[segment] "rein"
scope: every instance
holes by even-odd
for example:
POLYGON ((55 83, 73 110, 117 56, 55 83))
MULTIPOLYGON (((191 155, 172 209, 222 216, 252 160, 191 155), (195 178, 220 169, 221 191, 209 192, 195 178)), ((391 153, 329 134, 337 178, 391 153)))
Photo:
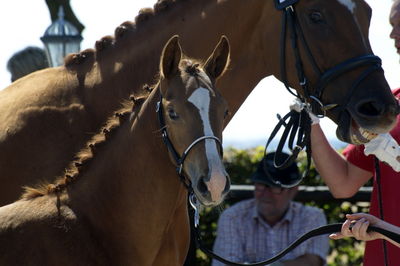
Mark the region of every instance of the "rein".
MULTIPOLYGON (((194 216, 194 231, 196 239, 197 246, 206 254, 216 260, 228 265, 239 266, 258 266, 270 264, 280 259, 295 248, 305 241, 313 237, 328 234, 339 232, 341 231, 342 224, 340 223, 330 224, 316 228, 304 234, 297 239, 293 242, 286 248, 270 259, 255 263, 247 263, 243 264, 230 261, 221 257, 205 247, 204 243, 202 241, 199 230, 199 209, 198 211, 199 203, 193 193, 189 197, 190 204, 195 211, 194 216)), ((399 243, 400 243, 400 235, 390 231, 377 227, 373 226, 369 226, 367 231, 370 232, 372 231, 380 233, 385 236, 399 243)))

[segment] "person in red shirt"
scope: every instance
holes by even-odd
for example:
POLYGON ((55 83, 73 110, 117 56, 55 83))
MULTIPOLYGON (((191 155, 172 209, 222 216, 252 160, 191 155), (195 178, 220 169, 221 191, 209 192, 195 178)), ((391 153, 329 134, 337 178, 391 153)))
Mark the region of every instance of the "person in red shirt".
MULTIPOLYGON (((337 198, 347 198, 353 196, 370 178, 374 177, 374 186, 371 199, 370 214, 376 217, 380 217, 378 195, 373 156, 366 156, 364 153, 364 145, 357 146, 353 145, 347 146, 343 153, 344 157, 338 153, 331 147, 318 123, 312 125, 311 137, 313 153, 313 159, 318 171, 333 195, 337 198)), ((356 237, 362 240, 372 240, 367 242, 364 257, 364 266, 373 266, 384 265, 385 260, 382 242, 378 240, 370 235, 365 234, 367 225, 372 221, 372 216, 364 216, 360 214, 362 216, 349 216, 342 229, 342 232, 331 236, 331 238, 336 239, 348 236, 356 237), (357 236, 348 227, 349 220, 358 220, 357 218, 362 219, 357 228, 357 236), (359 231, 361 227, 363 230, 359 231)), ((400 173, 395 171, 390 165, 380 162, 381 176, 381 200, 383 208, 384 220, 395 228, 400 226, 400 214, 398 205, 400 201, 400 173)), ((390 15, 390 22, 393 28, 390 37, 394 40, 397 51, 400 55, 400 0, 394 0, 390 15)), ((387 259, 388 265, 395 266, 400 265, 400 250, 394 245, 388 242, 387 247, 387 259)), ((389 134, 400 144, 400 116, 398 116, 396 126, 389 134)), ((392 92, 398 100, 400 97, 400 89, 397 89, 392 92)))
MULTIPOLYGON (((374 165, 374 157, 364 155, 364 145, 348 145, 343 153, 344 157, 335 151, 330 145, 320 127, 319 124, 312 125, 311 138, 313 151, 312 155, 317 169, 324 181, 328 186, 334 197, 339 198, 348 198, 352 196, 372 177, 374 177, 374 186, 371 199, 370 214, 379 217, 379 208, 377 188, 374 165)), ((380 163, 381 175, 381 191, 383 210, 385 221, 396 226, 400 226, 400 216, 398 206, 396 206, 400 200, 400 173, 394 171, 392 167, 384 163, 380 163)), ((364 266, 374 266, 383 265, 384 259, 384 255, 381 241, 369 241, 366 245, 364 260, 364 266)), ((394 246, 388 243, 387 252, 389 265, 400 265, 400 251, 394 246)), ((400 116, 397 116, 397 126, 389 134, 400 144, 400 116)), ((400 89, 397 89, 393 92, 397 99, 400 95, 400 89)), ((348 234, 345 236, 352 236, 348 234)))

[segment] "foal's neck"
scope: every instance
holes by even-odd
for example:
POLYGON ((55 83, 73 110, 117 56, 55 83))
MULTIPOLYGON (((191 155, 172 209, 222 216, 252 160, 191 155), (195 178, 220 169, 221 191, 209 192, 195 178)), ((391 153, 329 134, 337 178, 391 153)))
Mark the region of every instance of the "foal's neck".
MULTIPOLYGON (((175 173, 175 169, 162 142, 160 130, 155 110, 159 96, 158 91, 153 91, 140 109, 133 112, 131 116, 104 145, 95 156, 87 169, 68 190, 71 207, 81 213, 85 213, 92 225, 103 234, 107 234, 118 228, 124 232, 124 236, 116 236, 108 235, 108 237, 128 242, 137 241, 131 239, 140 239, 144 228, 155 235, 160 234, 170 222, 177 208, 186 208, 186 190, 175 173)), ((129 246, 125 242, 124 247, 129 246)))

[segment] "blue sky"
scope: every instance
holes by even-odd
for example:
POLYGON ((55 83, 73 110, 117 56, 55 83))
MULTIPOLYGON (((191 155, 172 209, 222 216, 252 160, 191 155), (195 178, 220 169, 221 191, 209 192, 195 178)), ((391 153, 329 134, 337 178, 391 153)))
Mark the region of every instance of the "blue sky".
MULTIPOLYGON (((285 89, 282 84, 272 77, 268 77, 262 80, 236 114, 224 132, 224 144, 240 147, 250 147, 256 145, 264 145, 266 140, 277 121, 275 113, 286 114, 293 98, 285 89)), ((51 22, 47 7, 44 0, 13 0, 3 4, 0 10, 0 31, 2 42, 0 52, 0 89, 4 88, 10 84, 10 76, 6 68, 7 61, 13 53, 30 45, 42 47, 40 38, 51 22), (20 9, 21 5, 25 8, 20 9)), ((81 47, 83 49, 94 46, 95 41, 106 35, 112 35, 116 27, 124 21, 133 20, 140 8, 152 6, 155 0, 87 0, 83 1, 71 0, 72 6, 77 16, 86 27, 83 34, 84 40, 81 47)), ((388 18, 392 0, 367 0, 373 10, 373 14, 370 33, 370 39, 374 52, 382 58, 387 80, 392 88, 400 85, 400 70, 399 57, 396 53, 393 42, 389 37, 391 29, 388 18)), ((329 139, 334 140, 336 126, 327 118, 321 122, 323 128, 329 139)))

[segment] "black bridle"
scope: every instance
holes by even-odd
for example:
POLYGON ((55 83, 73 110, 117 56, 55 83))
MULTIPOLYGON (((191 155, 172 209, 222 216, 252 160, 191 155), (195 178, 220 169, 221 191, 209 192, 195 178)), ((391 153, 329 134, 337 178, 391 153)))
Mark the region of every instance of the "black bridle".
MULTIPOLYGON (((310 167, 311 157, 311 142, 310 138, 311 122, 308 112, 309 110, 320 117, 324 117, 328 109, 339 108, 339 121, 345 115, 347 106, 355 90, 363 80, 369 76, 373 71, 383 71, 380 58, 372 54, 368 54, 349 59, 323 72, 318 67, 306 41, 300 25, 296 18, 294 6, 299 0, 274 0, 276 8, 283 12, 282 19, 282 27, 280 44, 281 48, 281 79, 288 91, 293 95, 299 99, 303 106, 300 112, 292 110, 282 118, 278 116, 279 120, 278 124, 273 131, 266 144, 265 152, 267 152, 267 148, 281 126, 286 127, 278 145, 277 153, 282 153, 282 149, 288 138, 288 144, 289 148, 292 152, 291 156, 279 166, 275 158, 275 167, 284 168, 291 164, 297 157, 299 152, 306 147, 307 155, 307 168, 303 177, 307 175, 310 167), (353 83, 342 104, 337 103, 323 104, 322 97, 325 89, 329 83, 348 71, 369 65, 353 83), (295 65, 299 84, 303 92, 303 96, 291 90, 288 83, 286 69, 286 40, 287 28, 290 29, 291 44, 295 59, 295 65), (303 62, 301 58, 298 43, 299 37, 306 52, 306 54, 314 70, 320 78, 315 90, 311 92, 303 67, 303 62), (295 144, 296 135, 297 139, 295 144)), ((201 239, 199 228, 199 203, 192 191, 189 195, 189 200, 190 204, 194 210, 194 230, 197 246, 207 255, 219 261, 228 265, 241 266, 259 266, 274 263, 303 242, 310 238, 321 235, 333 233, 341 231, 342 223, 331 224, 317 228, 301 236, 284 250, 272 258, 261 262, 250 264, 243 264, 232 262, 221 257, 206 248, 201 239)), ((374 226, 368 226, 368 232, 373 231, 380 233, 393 240, 400 243, 400 235, 374 226)), ((298 185, 301 181, 295 183, 292 186, 298 185)))
POLYGON ((192 192, 192 185, 191 180, 184 175, 183 170, 183 165, 189 153, 196 145, 205 140, 210 139, 215 140, 218 146, 221 158, 222 158, 223 154, 223 149, 221 140, 215 136, 202 136, 194 140, 184 151, 181 155, 177 152, 168 135, 167 128, 164 118, 164 114, 162 102, 163 98, 160 91, 160 99, 157 103, 156 110, 157 114, 163 141, 174 160, 176 165, 176 171, 182 182, 189 192, 192 192))
POLYGON ((307 176, 310 167, 311 159, 310 120, 308 112, 311 112, 320 117, 324 117, 327 111, 336 107, 339 114, 339 122, 348 119, 349 115, 347 111, 347 107, 354 92, 361 82, 370 75, 373 71, 383 71, 380 58, 372 54, 368 54, 352 58, 338 64, 324 71, 318 66, 304 36, 303 31, 296 15, 294 5, 300 0, 274 0, 276 8, 282 12, 282 26, 280 42, 281 51, 280 49, 281 80, 289 92, 300 100, 303 104, 304 108, 299 112, 292 110, 282 118, 278 116, 279 122, 271 134, 266 145, 265 154, 269 145, 282 126, 285 128, 276 150, 276 154, 281 154, 286 142, 291 153, 290 157, 285 161, 279 164, 275 158, 275 167, 284 168, 294 162, 298 156, 299 152, 305 148, 307 155, 307 167, 303 177, 307 176), (343 103, 323 103, 322 98, 325 90, 328 84, 347 72, 361 67, 367 67, 358 77, 353 83, 350 89, 345 96, 343 103), (302 96, 290 88, 287 77, 286 58, 286 38, 289 30, 290 42, 294 56, 296 73, 299 84, 303 92, 302 96), (315 90, 310 90, 309 83, 304 71, 303 62, 300 52, 299 43, 303 46, 307 58, 319 78, 315 90))

